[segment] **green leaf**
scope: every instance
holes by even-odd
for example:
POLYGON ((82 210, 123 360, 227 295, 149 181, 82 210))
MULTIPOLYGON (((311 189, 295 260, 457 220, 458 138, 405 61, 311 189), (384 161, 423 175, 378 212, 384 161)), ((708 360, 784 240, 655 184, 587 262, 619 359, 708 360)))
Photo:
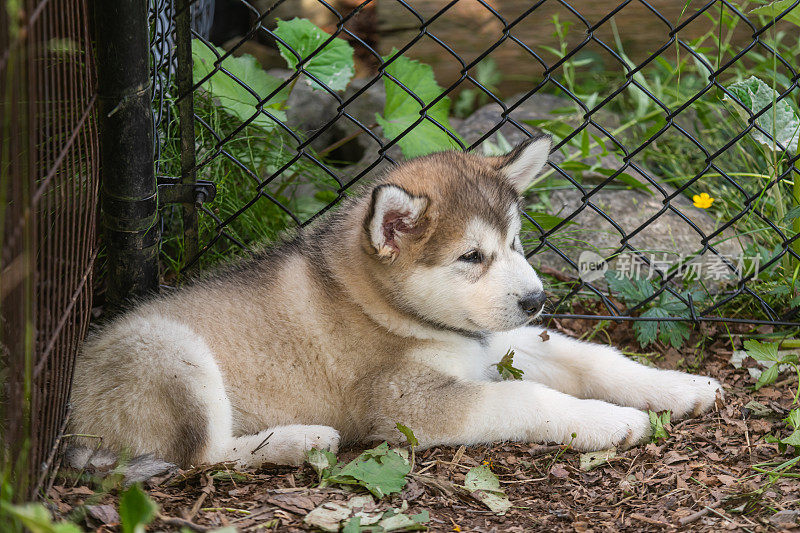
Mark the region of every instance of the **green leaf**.
POLYGON ((670 425, 671 416, 671 412, 669 411, 664 412, 660 415, 652 411, 648 411, 652 433, 652 438, 654 442, 659 438, 664 439, 670 438, 665 426, 670 425))
POLYGON ((399 492, 403 489, 406 483, 406 476, 411 470, 411 464, 396 452, 388 449, 388 444, 384 443, 373 449, 367 450, 340 470, 327 478, 328 483, 357 484, 363 486, 375 496, 381 498, 386 495, 399 492))
POLYGON ((796 408, 791 410, 788 416, 784 421, 794 429, 800 429, 800 409, 796 408))
POLYGON ((334 453, 327 450, 312 448, 306 452, 306 462, 308 462, 317 473, 320 481, 321 481, 329 475, 331 471, 337 464, 337 459, 334 453))
POLYGON ((120 499, 119 510, 122 533, 144 533, 146 525, 152 521, 158 510, 158 505, 137 485, 133 485, 122 494, 120 499))
POLYGON ((632 279, 613 270, 609 270, 604 274, 611 290, 620 295, 625 302, 629 305, 635 305, 648 298, 653 295, 654 289, 652 283, 646 279, 632 279))
MULTIPOLYGON (((686 322, 672 321, 664 321, 659 324, 659 339, 663 342, 671 344, 674 348, 679 349, 685 341, 689 339, 690 333, 690 327, 686 322)), ((668 310, 664 310, 664 316, 669 316, 668 310)), ((664 309, 662 308, 653 308, 656 309, 664 309)))
MULTIPOLYGON (((210 78, 202 83, 200 87, 209 93, 222 110, 244 122, 248 120, 258 112, 256 105, 280 86, 281 80, 266 73, 253 56, 245 54, 240 57, 229 56, 220 63, 220 67, 226 70, 230 75, 220 70, 214 72, 217 59, 214 50, 221 56, 227 52, 217 47, 212 47, 195 38, 192 42, 193 74, 194 83, 198 82, 210 73, 215 72, 210 78), (259 97, 257 98, 232 77, 233 76, 252 89, 259 97)), ((278 120, 286 120, 285 112, 281 109, 289 94, 288 88, 284 88, 266 102, 263 107, 278 120)), ((269 117, 261 112, 250 124, 269 130, 277 124, 269 117)))
POLYGON ((419 443, 414 433, 411 429, 404 425, 396 422, 396 427, 406 438, 408 444, 412 447, 418 446, 419 443))
MULTIPOLYGON (((538 224, 542 231, 548 231, 565 221, 564 218, 553 215, 547 213, 526 211, 526 214, 538 224)), ((532 230, 539 231, 539 229, 525 219, 523 223, 531 227, 532 230)), ((563 225, 565 227, 576 223, 572 221, 568 221, 563 225)))
MULTIPOLYGON (((376 114, 376 119, 387 139, 394 140, 419 119, 423 106, 395 81, 386 76, 384 80, 386 97, 383 116, 376 114)), ((400 56, 387 67, 385 72, 396 79, 415 94, 426 106, 442 94, 443 89, 436 83, 431 66, 400 56)), ((435 152, 452 149, 460 149, 458 143, 431 121, 424 118, 413 130, 400 138, 397 142, 406 158, 411 158, 435 152)), ((450 98, 444 97, 426 111, 426 115, 435 120, 445 128, 452 132, 448 118, 450 106, 450 98)), ((397 50, 393 49, 384 61, 396 54, 397 50)))
POLYGON ((779 361, 780 357, 778 353, 778 343, 762 343, 756 340, 749 339, 744 341, 743 345, 747 355, 758 361, 779 361))
MULTIPOLYGON (((653 192, 649 189, 649 184, 641 182, 628 173, 619 173, 614 179, 626 184, 629 188, 640 190, 652 196, 653 192)), ((617 170, 600 168, 602 169, 595 169, 599 174, 609 176, 615 173, 617 170)))
POLYGON ((749 131, 755 141, 774 150, 780 150, 774 141, 780 142, 789 152, 796 152, 800 135, 800 119, 786 98, 778 101, 779 93, 757 77, 752 76, 746 80, 733 83, 726 88, 740 100, 741 104, 737 103, 726 94, 725 99, 732 103, 743 120, 748 121, 751 113, 756 113, 765 108, 772 108, 763 114, 755 121, 769 136, 755 129, 749 131))
POLYGON ((513 364, 514 350, 509 349, 501 359, 500 362, 494 365, 497 369, 499 374, 503 380, 521 380, 524 373, 523 371, 514 367, 513 364))
MULTIPOLYGON (((342 39, 336 38, 327 43, 321 50, 317 51, 330 36, 307 19, 294 18, 288 21, 278 19, 277 27, 274 31, 275 35, 284 41, 299 55, 300 59, 282 43, 278 42, 280 54, 286 61, 289 68, 296 69, 300 60, 310 58, 301 67, 335 92, 344 90, 354 75, 353 47, 342 39)), ((324 90, 319 84, 310 78, 306 77, 306 81, 313 89, 324 90)))
MULTIPOLYGON (((759 14, 774 18, 791 7, 795 0, 780 0, 759 7, 752 10, 751 13, 759 14)), ((800 5, 798 5, 785 14, 781 19, 792 23, 800 27, 800 5)))
POLYGON ((560 140, 572 134, 575 128, 571 125, 562 121, 546 119, 530 119, 521 121, 553 134, 560 140))
MULTIPOLYGON (((658 335, 659 325, 658 321, 652 320, 654 321, 639 321, 635 322, 633 327, 639 343, 643 347, 655 341, 658 335)), ((658 307, 654 307, 647 310, 640 316, 650 318, 663 318, 669 316, 668 312, 662 308, 658 307)))
POLYGON ((51 515, 45 506, 39 503, 30 503, 19 505, 12 505, 4 501, 0 501, 0 507, 4 513, 15 518, 32 533, 82 533, 81 528, 70 522, 53 522, 51 515))
POLYGON ((771 384, 775 382, 779 374, 779 364, 776 363, 771 366, 763 371, 759 377, 757 382, 755 386, 755 391, 767 385, 771 384))
POLYGON ((464 486, 471 492, 473 497, 483 503, 491 510, 497 514, 501 515, 511 508, 511 504, 500 487, 499 478, 486 466, 478 466, 470 469, 467 473, 464 486))
POLYGON ((581 157, 585 158, 589 157, 590 153, 590 137, 587 129, 585 127, 581 132, 581 157))
POLYGON ((788 212, 786 214, 783 219, 783 222, 787 223, 791 221, 800 217, 800 206, 796 206, 788 212))

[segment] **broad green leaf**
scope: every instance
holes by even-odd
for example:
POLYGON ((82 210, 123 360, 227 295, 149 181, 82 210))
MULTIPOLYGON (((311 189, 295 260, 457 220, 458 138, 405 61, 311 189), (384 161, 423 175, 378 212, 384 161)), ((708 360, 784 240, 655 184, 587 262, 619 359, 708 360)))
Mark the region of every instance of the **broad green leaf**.
POLYGON ((629 305, 635 305, 648 298, 653 295, 654 289, 652 283, 646 279, 632 279, 613 270, 609 270, 604 275, 612 291, 620 295, 625 302, 629 305))
MULTIPOLYGON (((333 91, 343 91, 351 80, 354 74, 353 48, 343 39, 336 38, 327 43, 321 50, 317 51, 331 36, 306 19, 295 18, 288 21, 278 20, 274 33, 291 47, 297 55, 278 41, 278 45, 281 56, 285 59, 289 68, 295 69, 301 60, 309 58, 302 66, 304 70, 315 77, 333 91)), ((307 76, 306 81, 313 89, 324 90, 320 85, 307 76)))
POLYGON ((158 510, 158 505, 137 485, 133 485, 125 491, 120 498, 119 511, 122 533, 144 533, 146 525, 152 521, 158 510))
POLYGON ((396 427, 406 438, 408 444, 412 447, 418 446, 419 443, 414 433, 411 429, 404 425, 396 422, 396 427))
POLYGON ((798 450, 800 450, 800 409, 796 408, 791 411, 785 421, 794 431, 787 437, 780 440, 780 443, 794 446, 798 450))
POLYGON ((505 494, 501 489, 499 481, 496 475, 486 466, 478 466, 470 469, 467 473, 464 486, 471 492, 473 497, 483 503, 491 510, 497 514, 502 515, 512 506, 505 494))
POLYGON ((739 115, 746 121, 750 119, 750 113, 756 113, 765 108, 771 108, 755 121, 769 136, 755 129, 749 131, 755 141, 774 150, 780 150, 774 141, 780 142, 788 151, 796 153, 800 136, 800 119, 786 98, 778 101, 779 93, 757 77, 752 76, 746 80, 733 83, 727 87, 728 91, 735 95, 742 103, 737 103, 726 94, 725 99, 732 103, 739 115))
MULTIPOLYGON (((637 338, 637 340, 643 348, 656 340, 658 332, 658 322, 654 320, 652 321, 638 321, 634 323, 633 328, 637 338)), ((655 307, 645 311, 641 316, 651 318, 662 318, 669 315, 667 312, 661 308, 655 307)))
POLYGON ((337 462, 336 456, 331 451, 312 448, 306 452, 306 460, 318 474, 320 481, 329 474, 332 468, 336 466, 337 462))
POLYGON ((616 456, 616 448, 613 447, 609 449, 583 453, 580 456, 580 469, 584 471, 590 471, 599 466, 608 462, 608 461, 616 456))
MULTIPOLYGON (((386 96, 383 116, 376 114, 376 119, 387 139, 393 140, 421 118, 422 105, 396 82, 388 77, 384 77, 386 96)), ((395 78, 427 105, 442 94, 443 90, 435 81, 432 68, 428 65, 400 56, 385 69, 386 73, 395 78)), ((397 141, 406 159, 440 151, 460 148, 457 142, 430 120, 424 119, 409 132, 397 141)), ((449 98, 444 97, 426 111, 426 115, 434 120, 450 131, 453 131, 448 119, 450 104, 449 98)), ((384 61, 396 54, 397 50, 393 49, 384 61)))
POLYGON ((500 362, 494 365, 497 369, 499 374, 503 380, 521 380, 524 373, 523 371, 514 367, 513 364, 514 350, 509 349, 505 355, 501 358, 500 362))
POLYGON ((775 382, 779 374, 779 365, 776 363, 771 366, 763 371, 759 377, 755 387, 756 391, 764 386, 769 385, 775 382))
POLYGON ((778 353, 778 343, 762 343, 756 340, 749 339, 744 341, 743 345, 747 355, 758 361, 779 361, 780 357, 778 353))
POLYGON ((660 415, 652 411, 648 411, 651 426, 653 442, 660 438, 667 439, 669 435, 665 426, 670 425, 671 411, 666 411, 660 415))
MULTIPOLYGON (((659 324, 659 339, 663 342, 671 344, 674 348, 678 349, 683 345, 684 341, 688 340, 690 335, 690 328, 687 323, 678 321, 664 321, 659 324)), ((668 311, 664 310, 665 316, 669 315, 668 311)))
POLYGON ((786 423, 790 425, 794 429, 800 429, 800 408, 796 408, 791 410, 788 416, 785 420, 786 423))
POLYGON ((0 502, 0 506, 4 512, 20 521, 31 533, 82 533, 82 529, 75 524, 70 522, 53 522, 50 512, 41 503, 30 503, 19 505, 12 505, 5 502, 0 502))
MULTIPOLYGON (((776 17, 791 7, 795 2, 795 0, 780 0, 759 7, 752 10, 751 13, 761 14, 772 18, 776 17)), ((798 5, 785 14, 781 19, 792 23, 800 27, 800 5, 798 5)))
MULTIPOLYGON (((277 124, 256 107, 259 101, 269 95, 278 88, 283 81, 266 73, 253 56, 246 54, 240 57, 229 56, 220 63, 220 67, 229 73, 219 70, 214 72, 217 57, 211 47, 196 38, 192 43, 193 71, 194 83, 198 82, 213 71, 214 74, 200 86, 208 93, 223 111, 244 122, 258 113, 258 115, 250 124, 269 130, 277 124), (258 98, 239 83, 233 77, 239 80, 250 88, 257 94, 258 98)), ((282 121, 286 120, 285 112, 280 109, 288 97, 289 89, 284 88, 266 102, 263 107, 278 120, 282 121)), ((212 47, 221 56, 226 52, 220 48, 212 47)))
POLYGON ((411 464, 396 452, 388 449, 388 444, 384 443, 375 448, 368 450, 329 477, 327 481, 332 483, 355 484, 363 486, 378 498, 401 491, 404 487, 407 481, 405 476, 411 471, 411 464))

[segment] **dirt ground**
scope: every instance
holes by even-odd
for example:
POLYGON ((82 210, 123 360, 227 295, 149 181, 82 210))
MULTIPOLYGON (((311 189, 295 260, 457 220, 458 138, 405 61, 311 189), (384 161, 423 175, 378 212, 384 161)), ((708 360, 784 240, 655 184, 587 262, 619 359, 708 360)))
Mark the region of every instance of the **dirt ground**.
MULTIPOLYGON (((417 454, 413 473, 403 492, 375 503, 374 509, 400 508, 407 501, 408 515, 428 510, 430 531, 520 532, 535 531, 723 531, 799 531, 795 510, 800 509, 800 481, 795 467, 793 477, 772 477, 753 468, 756 464, 791 459, 791 450, 781 455, 776 445, 764 442, 765 434, 787 435, 782 419, 789 411, 797 378, 784 374, 775 385, 754 392, 754 381, 745 368, 736 369, 730 364, 731 348, 724 326, 705 325, 693 334, 689 347, 681 351, 653 345, 648 349, 662 355, 654 363, 665 368, 685 368, 719 378, 727 394, 715 410, 699 418, 676 421, 668 428, 669 438, 618 453, 606 463, 590 471, 580 469, 580 454, 563 446, 508 443, 465 448, 437 447, 417 454), (462 491, 453 490, 454 485, 463 485, 468 469, 481 464, 490 466, 514 507, 500 517, 462 491), (744 407, 754 399, 770 410, 769 416, 744 407)), ((308 531, 303 521, 308 512, 324 502, 349 500, 355 492, 338 487, 317 488, 317 474, 307 465, 303 467, 264 468, 255 472, 235 472, 219 466, 164 474, 143 484, 161 509, 149 531, 190 529, 200 531, 231 525, 242 531, 308 531)), ((55 510, 64 516, 89 500, 93 504, 82 525, 97 531, 117 531, 117 490, 103 494, 98 486, 75 485, 63 471, 47 493, 55 510)), ((597 331, 594 339, 641 352, 634 342, 630 325, 622 322, 597 331)), ((573 335, 590 330, 597 324, 566 320, 550 326, 573 335)), ((340 451, 339 461, 354 459, 363 448, 340 451)))

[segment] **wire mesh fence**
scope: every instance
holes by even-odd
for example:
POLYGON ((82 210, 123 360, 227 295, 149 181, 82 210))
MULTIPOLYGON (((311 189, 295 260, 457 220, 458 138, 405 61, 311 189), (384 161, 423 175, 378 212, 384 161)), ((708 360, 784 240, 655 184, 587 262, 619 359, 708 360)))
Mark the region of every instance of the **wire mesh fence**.
POLYGON ((92 274, 98 251, 95 236, 98 184, 97 135, 93 113, 96 100, 93 63, 86 1, 52 0, 3 4, 0 10, 0 93, 4 95, 0 105, 2 196, 2 253, 0 285, 2 292, 2 355, 0 367, 0 461, 17 471, 18 491, 16 497, 25 498, 41 486, 64 428, 74 355, 88 325, 92 300, 92 274))
MULTIPOLYGON (((191 51, 191 61, 157 60, 154 74, 159 176, 213 182, 217 192, 213 202, 198 200, 198 226, 174 205, 162 209, 162 254, 168 278, 250 248, 257 241, 274 239, 287 228, 307 226, 336 205, 359 182, 406 157, 445 147, 497 154, 542 129, 554 135, 555 147, 546 171, 526 197, 526 254, 550 280, 552 316, 668 323, 714 321, 800 326, 800 301, 795 283, 800 262, 798 155, 798 1, 771 6, 716 0, 689 7, 669 2, 514 2, 411 2, 392 0, 292 2, 217 1, 213 28, 201 27, 193 13, 204 12, 200 1, 178 3, 176 15, 192 10, 176 45, 191 51), (191 126, 182 130, 178 109, 191 101, 191 126), (177 85, 169 73, 192 70, 177 85)), ((172 25, 153 25, 153 50, 171 39, 172 25)), ((169 5, 154 4, 153 21, 169 5)))

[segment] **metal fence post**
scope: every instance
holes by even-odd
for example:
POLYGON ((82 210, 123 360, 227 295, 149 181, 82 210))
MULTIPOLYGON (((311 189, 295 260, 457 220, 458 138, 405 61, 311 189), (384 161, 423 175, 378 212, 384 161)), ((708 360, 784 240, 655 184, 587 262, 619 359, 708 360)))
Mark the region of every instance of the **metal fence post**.
MULTIPOLYGON (((181 171, 180 182, 185 185, 193 185, 196 181, 196 163, 194 121, 193 74, 191 23, 191 0, 176 0, 175 22, 176 34, 176 48, 177 56, 176 79, 178 94, 177 105, 178 109, 181 146, 181 171)), ((198 214, 194 203, 183 203, 182 210, 185 263, 194 259, 198 252, 198 214)))
POLYGON ((107 301, 114 308, 130 297, 143 295, 157 289, 159 276, 158 260, 159 229, 157 223, 157 187, 154 172, 153 126, 149 56, 148 0, 95 0, 93 6, 98 82, 100 143, 101 151, 101 185, 102 223, 108 268, 107 301))

